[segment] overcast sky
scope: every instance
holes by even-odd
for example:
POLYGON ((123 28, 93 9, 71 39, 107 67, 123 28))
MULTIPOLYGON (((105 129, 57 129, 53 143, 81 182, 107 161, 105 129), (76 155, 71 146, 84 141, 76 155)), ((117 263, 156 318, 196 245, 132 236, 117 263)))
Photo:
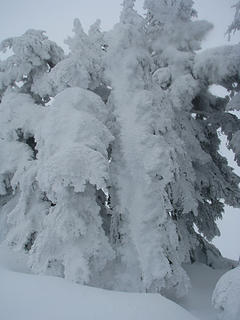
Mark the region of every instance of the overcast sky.
MULTIPOLYGON (((107 30, 113 26, 118 20, 122 0, 40 0, 3 0, 1 4, 0 19, 0 40, 10 36, 20 35, 29 28, 46 30, 50 39, 55 41, 62 45, 64 39, 71 34, 73 19, 78 16, 86 30, 98 17, 102 20, 102 26, 103 30, 107 30)), ((224 34, 233 17, 233 10, 231 6, 237 0, 195 0, 195 7, 199 13, 199 19, 207 19, 215 24, 215 30, 211 32, 205 45, 213 46, 222 44, 226 39, 224 39, 224 34)), ((136 0, 136 8, 141 12, 143 12, 142 8, 144 0, 136 0)))
MULTIPOLYGON (((0 15, 0 41, 8 37, 13 36, 20 35, 30 28, 45 30, 50 39, 55 41, 62 46, 64 41, 71 33, 73 19, 77 17, 81 20, 85 30, 99 17, 102 21, 102 30, 109 30, 118 20, 122 0, 30 0, 2 0, 0 15)), ((197 9, 199 19, 205 19, 213 23, 215 27, 210 33, 203 44, 203 48, 212 47, 227 43, 227 39, 224 35, 228 25, 232 22, 234 11, 231 7, 237 0, 195 0, 195 8, 197 9)), ((222 252, 226 256, 237 259, 240 254, 240 209, 235 210, 227 208, 223 222, 219 224, 222 232, 222 237, 216 241, 222 252)), ((136 0, 136 8, 143 14, 142 8, 144 0, 136 0)), ((240 37, 240 33, 232 38, 231 42, 236 42, 240 37)))

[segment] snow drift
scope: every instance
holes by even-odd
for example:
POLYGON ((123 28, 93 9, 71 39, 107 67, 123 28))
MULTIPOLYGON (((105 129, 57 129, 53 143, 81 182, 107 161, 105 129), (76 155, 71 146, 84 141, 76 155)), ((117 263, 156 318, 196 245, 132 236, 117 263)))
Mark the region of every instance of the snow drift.
POLYGON ((3 320, 41 320, 45 319, 58 320, 75 320, 79 319, 90 320, 113 320, 111 319, 120 320, 126 319, 137 320, 166 320, 192 320, 196 319, 181 307, 167 299, 157 294, 133 294, 109 291, 73 284, 62 279, 58 278, 42 276, 36 276, 9 271, 2 268, 0 271, 0 281, 1 285, 0 290, 0 318, 3 320))

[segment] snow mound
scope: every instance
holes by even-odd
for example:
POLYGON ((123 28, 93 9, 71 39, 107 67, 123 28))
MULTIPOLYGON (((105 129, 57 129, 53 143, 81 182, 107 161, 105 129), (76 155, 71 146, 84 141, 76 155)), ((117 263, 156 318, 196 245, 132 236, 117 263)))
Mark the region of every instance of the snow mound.
POLYGON ((191 281, 191 287, 187 296, 177 301, 182 307, 190 311, 197 319, 204 320, 217 320, 216 313, 217 313, 211 303, 211 299, 213 291, 219 279, 226 271, 226 269, 214 269, 209 267, 204 264, 200 263, 195 263, 190 265, 187 264, 183 266, 191 281))
POLYGON ((41 320, 45 319, 58 320, 80 320, 78 319, 91 320, 101 319, 108 320, 121 320, 125 319, 138 320, 192 320, 196 319, 181 307, 167 299, 157 294, 133 294, 109 291, 70 283, 65 280, 58 278, 43 276, 37 276, 19 273, 0 268, 0 314, 2 320, 41 320))
POLYGON ((240 318, 240 265, 238 267, 225 273, 220 279, 217 284, 212 297, 212 301, 214 308, 218 311, 219 319, 222 320, 239 320, 240 318))

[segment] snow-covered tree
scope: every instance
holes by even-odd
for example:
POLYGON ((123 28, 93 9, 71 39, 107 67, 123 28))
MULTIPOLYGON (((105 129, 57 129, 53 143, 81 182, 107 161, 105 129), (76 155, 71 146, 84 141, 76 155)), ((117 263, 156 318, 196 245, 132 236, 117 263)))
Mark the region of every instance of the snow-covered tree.
POLYGON ((55 98, 54 102, 50 108, 40 109, 27 94, 14 93, 3 98, 1 105, 1 213, 1 238, 5 239, 11 246, 29 252, 31 266, 35 272, 46 272, 63 276, 82 283, 90 283, 114 255, 102 226, 102 219, 99 213, 100 208, 97 202, 97 190, 107 191, 108 169, 108 146, 113 139, 104 122, 107 117, 107 110, 99 96, 84 89, 76 88, 70 88, 65 90, 55 98))
POLYGON ((235 15, 233 21, 229 27, 228 26, 227 33, 229 36, 230 38, 231 33, 233 33, 239 30, 240 30, 240 1, 239 1, 233 6, 235 9, 235 15))
POLYGON ((40 227, 42 218, 46 213, 49 207, 49 203, 41 201, 41 195, 35 182, 37 149, 36 150, 35 130, 37 125, 42 119, 43 113, 40 107, 34 103, 33 99, 28 94, 19 93, 9 89, 3 97, 0 106, 0 121, 1 125, 0 134, 1 160, 0 167, 0 190, 1 212, 0 216, 1 224, 1 239, 6 239, 10 244, 26 251, 30 249, 36 234, 40 227))
POLYGON ((0 52, 10 52, 10 56, 4 61, 0 61, 0 98, 8 87, 19 89, 18 91, 24 93, 30 93, 36 102, 42 104, 48 101, 48 95, 38 95, 37 84, 39 83, 39 79, 46 73, 47 73, 63 58, 64 54, 62 49, 52 41, 50 41, 44 33, 44 31, 30 29, 26 33, 21 36, 7 39, 0 44, 0 52))
POLYGON ((208 87, 203 84, 201 79, 196 79, 193 74, 195 50, 200 49, 200 41, 211 27, 209 23, 202 21, 191 21, 191 17, 195 15, 191 1, 146 1, 147 16, 144 21, 134 9, 134 1, 124 1, 120 21, 109 34, 108 63, 106 73, 111 83, 112 90, 110 99, 120 130, 118 149, 113 148, 111 165, 115 166, 118 176, 115 183, 114 198, 118 203, 112 219, 119 232, 117 240, 123 265, 127 268, 126 275, 132 270, 132 265, 139 264, 138 268, 131 277, 132 284, 141 290, 158 291, 171 295, 174 287, 174 295, 182 295, 187 291, 188 279, 181 265, 185 262, 200 260, 211 265, 215 256, 221 255, 207 243, 204 237, 195 232, 195 226, 206 238, 210 239, 219 234, 216 222, 223 212, 223 204, 220 199, 224 199, 229 204, 238 206, 240 194, 238 187, 239 178, 228 168, 226 160, 217 153, 220 142, 217 135, 218 123, 213 125, 212 114, 217 103, 219 108, 222 102, 208 93, 208 87), (203 108, 209 108, 209 114, 204 114, 203 108), (121 153, 121 163, 117 160, 121 153))
MULTIPOLYGON (((16 249, 24 250, 30 257, 29 262, 34 272, 50 273, 62 276, 83 283, 96 283, 96 276, 113 257, 114 253, 109 244, 107 236, 102 226, 103 212, 100 206, 98 193, 105 195, 107 189, 108 173, 108 147, 113 138, 106 126, 108 111, 101 98, 94 93, 82 88, 69 88, 62 91, 54 100, 51 107, 42 106, 45 102, 46 92, 41 95, 37 89, 41 88, 42 82, 51 73, 50 62, 54 57, 49 54, 56 51, 58 47, 44 37, 39 40, 39 32, 31 31, 31 35, 37 36, 31 39, 28 32, 21 37, 10 41, 18 43, 13 48, 15 54, 2 63, 3 68, 0 74, 3 85, 3 93, 0 109, 1 116, 0 123, 1 162, 0 166, 1 240, 5 240, 16 249), (12 61, 12 65, 9 76, 5 66, 12 61), (19 61, 16 71, 16 61, 19 61)), ((8 42, 4 41, 2 45, 6 47, 8 42)))
POLYGON ((109 94, 109 90, 103 80, 103 76, 102 76, 104 68, 103 61, 103 56, 106 49, 106 45, 104 39, 104 33, 101 32, 100 27, 100 20, 98 20, 91 26, 90 26, 88 34, 85 33, 79 20, 75 18, 73 26, 73 37, 68 37, 65 41, 69 48, 70 53, 47 74, 45 74, 43 79, 41 79, 37 85, 36 91, 41 95, 45 95, 54 96, 66 88, 71 87, 78 87, 91 90, 95 92, 102 97, 105 102, 109 94))
MULTIPOLYGON (((144 4, 146 15, 141 17, 134 8, 135 0, 124 0, 119 23, 109 32, 101 33, 99 21, 92 25, 86 35, 78 19, 74 21, 74 36, 66 40, 70 51, 67 56, 40 32, 33 31, 13 40, 22 43, 30 43, 25 57, 24 45, 5 61, 1 62, 0 77, 2 100, 0 106, 0 139, 2 152, 0 158, 0 237, 14 247, 25 250, 29 256, 29 262, 34 272, 55 274, 82 283, 120 290, 158 292, 168 296, 183 296, 187 291, 190 283, 182 264, 197 261, 216 266, 223 262, 218 250, 207 242, 220 232, 215 221, 222 216, 224 204, 240 207, 239 178, 227 164, 227 160, 218 153, 219 145, 218 130, 222 129, 228 136, 231 148, 238 154, 236 141, 239 128, 239 119, 226 111, 228 100, 213 96, 209 91, 210 84, 217 83, 234 90, 234 81, 239 79, 237 47, 227 47, 200 54, 196 54, 205 35, 212 26, 208 22, 195 20, 196 14, 191 0, 146 0, 144 4), (7 66, 13 59, 12 68, 8 74, 7 66), (42 53, 35 63, 35 51, 42 53), (229 55, 224 64, 221 59, 229 55), (52 103, 46 104, 51 97, 52 103)), ((3 42, 2 47, 10 46, 7 42, 3 42)))
POLYGON ((97 275, 114 256, 107 237, 102 227, 102 218, 100 214, 100 207, 97 202, 97 190, 106 191, 108 178, 108 147, 113 138, 109 131, 104 124, 107 117, 107 111, 99 96, 86 90, 78 88, 69 88, 56 96, 52 105, 45 114, 44 125, 38 128, 37 137, 37 145, 39 149, 38 160, 38 169, 36 179, 40 189, 44 192, 45 201, 50 202, 52 206, 42 224, 42 229, 37 236, 30 253, 31 257, 30 261, 34 271, 39 272, 50 272, 81 283, 95 283, 97 275))
POLYGON ((43 119, 45 103, 49 101, 49 95, 39 95, 34 89, 41 78, 53 68, 63 57, 63 50, 45 36, 43 31, 33 30, 29 30, 21 36, 4 40, 0 45, 0 50, 8 53, 8 58, 0 62, 0 88, 1 96, 0 111, 1 115, 0 120, 1 126, 0 133, 1 139, 0 190, 1 212, 0 219, 6 222, 1 224, 1 239, 7 238, 9 243, 27 251, 30 250, 38 231, 41 227, 42 218, 50 206, 50 202, 42 202, 42 194, 37 185, 35 179, 37 168, 36 161, 38 151, 36 145, 36 128, 43 119))
MULTIPOLYGON (((236 114, 233 114, 232 111, 240 111, 240 97, 239 93, 240 87, 240 53, 239 55, 240 44, 223 46, 207 50, 197 56, 194 69, 195 76, 201 78, 205 85, 209 85, 216 84, 224 87, 229 93, 229 101, 222 99, 222 106, 221 110, 219 109, 214 121, 217 122, 223 132, 227 136, 228 142, 228 148, 234 152, 235 156, 235 161, 240 165, 240 148, 239 144, 240 132, 240 121, 236 114)), ((237 2, 235 6, 236 12, 233 22, 228 28, 227 32, 230 36, 232 32, 235 32, 239 30, 239 16, 240 2, 237 2)))

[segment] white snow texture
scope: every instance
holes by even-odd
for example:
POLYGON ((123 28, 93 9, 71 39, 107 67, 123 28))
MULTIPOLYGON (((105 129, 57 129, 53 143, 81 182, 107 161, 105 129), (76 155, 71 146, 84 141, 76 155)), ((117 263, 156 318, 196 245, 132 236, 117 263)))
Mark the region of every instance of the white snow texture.
POLYGON ((199 262, 212 267, 232 268, 234 262, 226 260, 210 242, 219 232, 216 221, 222 217, 225 204, 240 208, 240 179, 219 152, 219 129, 226 134, 229 148, 234 152, 236 161, 240 164, 240 120, 228 110, 239 110, 240 45, 222 47, 198 53, 203 38, 212 27, 211 23, 197 20, 192 0, 145 0, 146 15, 142 16, 134 9, 135 0, 124 0, 119 22, 109 32, 101 32, 99 19, 85 33, 78 18, 74 20, 73 36, 65 40, 69 47, 68 56, 41 31, 29 30, 21 36, 7 39, 0 44, 0 51, 11 50, 11 55, 0 63, 0 242, 26 255, 32 273, 62 277, 77 283, 112 290, 159 293, 174 300, 186 296, 191 286, 190 279, 183 265, 199 262), (211 94, 208 87, 218 83, 229 90, 229 97, 224 99, 211 94))

